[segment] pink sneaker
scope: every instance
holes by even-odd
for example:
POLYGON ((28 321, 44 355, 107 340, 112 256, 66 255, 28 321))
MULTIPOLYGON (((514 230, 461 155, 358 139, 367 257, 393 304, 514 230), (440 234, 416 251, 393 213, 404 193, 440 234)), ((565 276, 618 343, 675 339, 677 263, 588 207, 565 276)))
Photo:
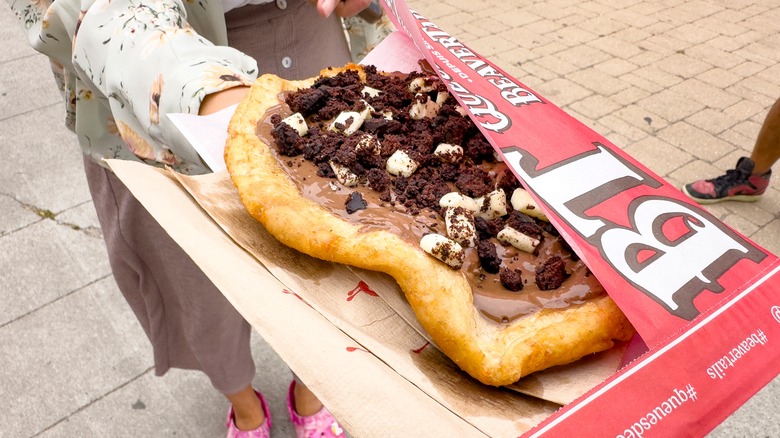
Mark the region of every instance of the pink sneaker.
POLYGON ((769 184, 771 170, 759 175, 753 174, 754 163, 749 157, 741 157, 738 161, 736 167, 727 171, 725 175, 705 180, 699 180, 684 186, 681 191, 700 204, 710 204, 727 200, 752 202, 757 201, 764 193, 769 184))
POLYGON ((289 415, 295 429, 297 438, 338 438, 345 437, 344 431, 336 420, 332 415, 324 406, 315 414, 308 416, 301 416, 295 412, 295 407, 294 395, 295 379, 290 383, 287 400, 287 406, 289 415))
POLYGON ((230 408, 227 417, 226 425, 228 429, 227 438, 270 438, 270 433, 271 423, 270 412, 266 401, 260 392, 256 391, 255 392, 259 399, 260 399, 265 416, 265 421, 256 429, 247 431, 239 430, 235 424, 233 407, 230 408))

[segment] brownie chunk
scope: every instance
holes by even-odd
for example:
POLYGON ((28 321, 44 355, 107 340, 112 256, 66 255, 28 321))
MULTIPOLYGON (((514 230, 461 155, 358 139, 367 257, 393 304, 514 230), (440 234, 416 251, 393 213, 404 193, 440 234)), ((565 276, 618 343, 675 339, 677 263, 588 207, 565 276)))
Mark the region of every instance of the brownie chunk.
POLYGON ((319 163, 317 167, 317 175, 324 178, 336 178, 336 176, 332 169, 332 168, 328 163, 324 162, 323 163, 319 163))
POLYGON ((437 116, 432 123, 435 128, 434 133, 434 138, 436 143, 463 144, 467 134, 470 130, 472 126, 470 119, 463 117, 458 113, 453 99, 453 103, 447 103, 442 106, 437 116))
POLYGON ((494 274, 499 272, 501 265, 501 259, 498 257, 495 244, 489 240, 479 240, 477 248, 478 252, 478 256, 481 266, 486 272, 494 274))
POLYGON ((474 135, 467 140, 466 144, 465 153, 477 163, 484 161, 494 161, 494 150, 485 137, 481 135, 474 135))
POLYGON ((504 190, 507 196, 507 199, 510 199, 515 189, 520 188, 521 185, 510 169, 507 168, 497 176, 497 188, 500 188, 504 190))
POLYGON ((270 135, 275 139, 280 155, 285 156, 292 157, 300 155, 301 151, 299 145, 301 138, 297 131, 286 123, 282 123, 281 118, 277 115, 272 116, 272 123, 275 125, 270 135))
POLYGON ((390 120, 383 118, 373 118, 364 121, 363 128, 364 131, 375 135, 381 138, 389 134, 397 134, 402 131, 402 126, 397 120, 390 120))
POLYGON ((464 194, 471 197, 479 197, 485 195, 493 190, 493 184, 490 175, 486 172, 476 167, 471 167, 473 168, 463 170, 461 175, 456 182, 458 189, 464 194))
POLYGON ((507 289, 511 291, 518 291, 523 288, 522 275, 521 271, 518 269, 513 269, 503 268, 500 273, 500 280, 503 286, 507 289))
POLYGON ((370 169, 366 172, 367 182, 368 186, 372 189, 378 192, 382 193, 388 191, 390 186, 391 180, 389 176, 386 172, 378 168, 374 168, 370 169))
POLYGON ((563 283, 567 276, 565 268, 565 263, 560 256, 555 255, 546 260, 542 266, 537 268, 535 282, 540 290, 553 290, 558 288, 563 283))
POLYGON ((506 222, 506 225, 531 237, 541 240, 542 238, 542 228, 538 225, 534 219, 518 211, 513 211, 509 216, 506 222))
POLYGON ((478 238, 481 240, 485 240, 495 236, 494 230, 493 230, 489 221, 482 217, 475 217, 475 228, 477 232, 478 238))
POLYGON ((293 112, 298 112, 304 115, 309 115, 315 113, 326 104, 330 96, 327 89, 310 88, 302 90, 296 93, 291 94, 286 101, 286 102, 293 112))

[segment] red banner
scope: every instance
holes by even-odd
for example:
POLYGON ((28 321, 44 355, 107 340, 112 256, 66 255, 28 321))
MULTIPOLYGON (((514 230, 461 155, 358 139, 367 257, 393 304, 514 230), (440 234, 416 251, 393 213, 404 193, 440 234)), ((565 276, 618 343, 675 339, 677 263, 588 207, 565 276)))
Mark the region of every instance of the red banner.
POLYGON ((404 0, 385 0, 385 7, 399 30, 403 30, 445 83, 568 242, 591 269, 646 342, 650 351, 581 399, 568 405, 532 433, 552 432, 555 436, 600 436, 701 435, 710 430, 779 373, 780 347, 770 342, 780 336, 780 303, 776 291, 780 288, 779 259, 718 220, 623 151, 417 13, 410 11, 404 0))
POLYGON ((780 351, 777 341, 780 336, 780 303, 776 296, 780 263, 776 262, 768 271, 744 291, 694 323, 683 333, 651 351, 584 396, 566 406, 527 435, 532 437, 545 436, 609 436, 629 438, 652 436, 704 436, 778 374, 780 351))

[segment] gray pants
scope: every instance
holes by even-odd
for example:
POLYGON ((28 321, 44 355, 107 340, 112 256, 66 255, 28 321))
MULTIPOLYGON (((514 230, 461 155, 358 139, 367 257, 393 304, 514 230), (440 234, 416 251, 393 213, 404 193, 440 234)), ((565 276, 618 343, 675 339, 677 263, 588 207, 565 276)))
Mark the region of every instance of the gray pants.
MULTIPOLYGON (((201 370, 207 375, 216 389, 224 394, 236 393, 251 383, 255 370, 250 347, 250 326, 190 258, 168 235, 112 172, 85 158, 85 171, 93 200, 103 232, 113 273, 119 288, 141 324, 153 347, 156 375, 162 375, 171 367, 201 370)), ((261 73, 274 73, 289 79, 299 79, 316 75, 323 67, 343 65, 349 61, 349 51, 339 19, 332 17, 326 20, 319 17, 314 7, 305 0, 289 0, 283 10, 275 3, 258 6, 247 6, 228 12, 226 19, 230 44, 257 59, 261 73)))
POLYGON ((206 276, 154 219, 112 172, 85 157, 84 162, 87 179, 104 237, 113 274, 119 288, 141 324, 152 344, 156 375, 162 375, 171 367, 202 370, 207 374, 215 388, 226 395, 238 392, 251 382, 255 369, 250 349, 250 327, 206 276))

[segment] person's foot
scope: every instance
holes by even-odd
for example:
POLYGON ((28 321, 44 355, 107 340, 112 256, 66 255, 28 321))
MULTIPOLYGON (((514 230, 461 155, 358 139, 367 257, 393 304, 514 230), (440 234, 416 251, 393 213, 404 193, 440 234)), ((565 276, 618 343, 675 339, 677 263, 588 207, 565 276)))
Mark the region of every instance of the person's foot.
POLYGON ((295 429, 297 438, 340 438, 345 437, 344 431, 337 421, 327 409, 323 405, 317 412, 310 415, 300 415, 296 410, 297 405, 295 395, 296 381, 292 380, 288 391, 287 404, 288 412, 295 429))
POLYGON ((234 410, 234 406, 232 405, 228 412, 226 424, 228 429, 227 434, 227 438, 270 438, 270 434, 271 422, 269 409, 265 400, 260 392, 254 391, 260 402, 264 416, 262 423, 256 428, 249 430, 240 429, 236 421, 236 416, 234 410))
POLYGON ((290 385, 294 387, 292 397, 293 403, 293 407, 296 413, 301 416, 308 416, 316 414, 322 409, 323 405, 316 395, 303 384, 296 380, 290 385))
POLYGON ((771 175, 771 170, 759 175, 753 175, 754 162, 749 157, 741 157, 738 161, 735 169, 728 170, 726 174, 712 179, 699 180, 684 186, 681 190, 699 204, 710 204, 728 200, 735 201, 753 202, 759 200, 768 186, 771 175))

